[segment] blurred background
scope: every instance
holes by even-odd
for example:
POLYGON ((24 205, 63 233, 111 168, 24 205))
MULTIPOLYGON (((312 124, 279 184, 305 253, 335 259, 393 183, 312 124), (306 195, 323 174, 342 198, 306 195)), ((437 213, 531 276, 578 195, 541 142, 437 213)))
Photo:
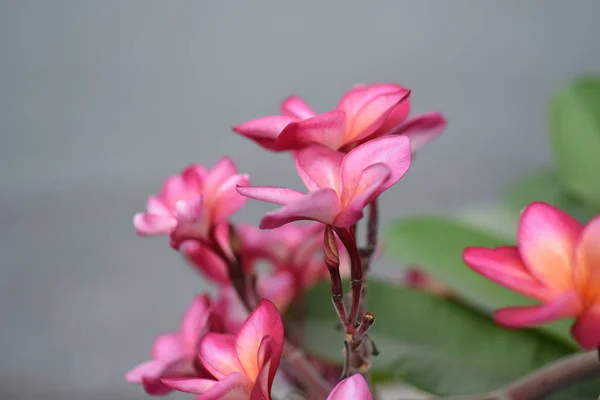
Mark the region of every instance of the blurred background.
MULTIPOLYGON (((384 217, 451 211, 493 199, 507 181, 550 160, 545 131, 547 99, 554 89, 578 75, 600 69, 599 1, 528 0, 478 1, 469 0, 305 1, 163 1, 1 0, 0 5, 0 320, 0 399, 144 399, 143 389, 125 384, 122 374, 146 358, 155 335, 174 329, 192 296, 207 287, 168 246, 166 239, 137 239, 132 226, 132 214, 144 209, 147 196, 157 191, 165 177, 193 161, 212 165, 221 155, 229 155, 259 184, 302 187, 287 156, 270 154, 229 130, 232 125, 277 112, 278 102, 291 93, 301 95, 320 112, 332 108, 343 91, 355 83, 396 82, 411 88, 414 113, 441 109, 450 121, 445 135, 422 151, 407 177, 381 199, 384 217)), ((235 220, 257 222, 270 207, 250 200, 235 220)), ((376 268, 389 271, 397 267, 386 258, 376 268)))

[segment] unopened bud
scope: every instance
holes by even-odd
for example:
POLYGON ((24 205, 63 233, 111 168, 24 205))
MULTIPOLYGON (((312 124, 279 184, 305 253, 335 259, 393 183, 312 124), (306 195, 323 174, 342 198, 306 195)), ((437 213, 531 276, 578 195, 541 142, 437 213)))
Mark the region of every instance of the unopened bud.
POLYGON ((339 254, 337 242, 335 234, 331 226, 327 225, 325 229, 324 236, 324 242, 323 246, 325 262, 328 267, 338 268, 340 263, 339 258, 339 254))

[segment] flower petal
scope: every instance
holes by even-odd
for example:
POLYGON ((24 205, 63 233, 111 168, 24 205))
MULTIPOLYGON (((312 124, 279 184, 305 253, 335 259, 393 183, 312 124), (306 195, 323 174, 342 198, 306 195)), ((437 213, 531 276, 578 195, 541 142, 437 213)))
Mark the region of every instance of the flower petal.
POLYGON ((547 300, 550 293, 547 288, 543 285, 534 277, 530 273, 525 266, 516 247, 501 247, 493 249, 478 247, 467 247, 463 253, 463 260, 471 269, 496 283, 506 287, 509 289, 541 301, 547 300))
POLYGON ((220 287, 218 298, 215 307, 216 313, 223 318, 226 330, 229 333, 236 334, 241 328, 248 315, 248 313, 234 288, 230 285, 220 287))
POLYGON ((296 152, 295 158, 297 171, 304 183, 311 192, 321 188, 330 188, 339 191, 340 169, 344 156, 342 153, 320 145, 312 145, 296 152))
POLYGON ((577 319, 575 323, 572 327, 571 332, 576 341, 584 348, 588 349, 592 349, 600 347, 600 304, 595 304, 595 305, 581 314, 577 319))
POLYGON ((334 110, 305 120, 289 124, 280 134, 275 143, 275 148, 280 151, 287 150, 296 150, 314 144, 320 144, 333 149, 338 149, 343 143, 343 137, 345 129, 345 116, 344 111, 334 110))
POLYGON ((211 305, 209 296, 205 294, 196 296, 186 311, 182 320, 180 330, 181 336, 188 350, 192 354, 196 354, 196 349, 201 337, 205 333, 211 312, 210 305, 211 305))
POLYGON ((394 135, 407 135, 411 140, 411 147, 413 154, 441 134, 446 127, 447 121, 441 113, 437 112, 430 112, 423 114, 414 116, 400 125, 387 132, 387 134, 394 135))
POLYGON ((577 242, 575 252, 575 275, 576 283, 581 289, 588 303, 596 303, 600 298, 600 216, 592 219, 583 230, 577 242))
POLYGON ((170 361, 185 356, 185 348, 183 344, 182 338, 179 332, 174 333, 164 334, 157 337, 154 342, 151 352, 153 359, 162 360, 170 361))
POLYGON ((209 171, 205 179, 204 188, 205 196, 209 197, 218 191, 220 186, 231 177, 237 174, 237 168, 234 161, 228 157, 222 157, 209 171))
POLYGON ((382 188, 382 191, 390 187, 398 181, 408 170, 410 166, 411 158, 410 140, 406 137, 402 136, 388 136, 369 141, 355 148, 344 157, 341 168, 342 186, 342 202, 347 201, 365 189, 370 184, 363 178, 363 171, 368 167, 374 164, 382 163, 389 167, 391 171, 390 177, 382 188))
POLYGON ((236 353, 236 339, 234 335, 229 334, 209 333, 204 336, 201 341, 199 347, 199 355, 202 365, 217 379, 222 379, 227 375, 237 372, 244 372, 240 364, 236 353))
POLYGON ((314 117, 316 114, 310 106, 301 98, 297 96, 289 96, 281 103, 280 110, 282 115, 302 120, 314 117))
POLYGON ((227 266, 223 260, 209 248, 194 240, 185 240, 179 249, 189 264, 206 278, 212 282, 221 285, 226 285, 230 283, 227 270, 227 266))
POLYGON ((177 201, 187 198, 190 193, 190 191, 183 178, 179 175, 174 175, 167 178, 161 189, 159 196, 158 196, 170 210, 174 210, 176 205, 177 201))
POLYGON ((251 384, 243 373, 233 373, 218 381, 213 380, 192 378, 188 379, 163 379, 163 382, 174 389, 186 393, 197 394, 201 395, 195 400, 236 400, 249 398, 251 388, 251 384))
POLYGON ((305 196, 305 194, 292 189, 267 186, 246 187, 240 186, 235 187, 239 193, 244 196, 261 201, 282 205, 292 203, 301 199, 305 196))
POLYGON ((269 150, 275 150, 275 141, 284 128, 289 124, 297 120, 296 118, 288 115, 284 116, 271 116, 259 118, 239 125, 232 129, 237 133, 243 135, 254 141, 261 146, 269 150))
POLYGON ((204 184, 204 180, 208 172, 205 166, 197 164, 190 165, 182 171, 181 176, 185 185, 189 190, 202 191, 204 184))
POLYGON ((264 298, 269 300, 274 303, 277 308, 281 312, 285 312, 289 304, 295 295, 295 286, 294 276, 288 271, 283 270, 270 274, 264 274, 259 277, 257 283, 257 291, 260 298, 264 298))
POLYGON ((357 373, 339 382, 327 398, 327 400, 348 400, 352 399, 367 400, 374 400, 366 381, 362 375, 357 373))
POLYGON ((303 220, 308 220, 319 221, 328 224, 333 222, 340 209, 340 205, 337 193, 332 189, 319 189, 319 190, 309 193, 279 209, 265 214, 260 224, 260 229, 273 229, 294 221, 303 220))
POLYGON ((146 392, 151 395, 163 395, 172 391, 171 388, 163 383, 160 378, 163 372, 167 368, 168 363, 162 361, 152 360, 139 365, 127 373, 125 377, 126 381, 131 384, 143 385, 146 392))
POLYGON ((281 316, 275 306, 270 301, 262 299, 259 304, 252 312, 238 333, 235 342, 238 358, 246 374, 251 381, 255 381, 266 360, 259 356, 260 354, 259 350, 264 339, 270 337, 272 341, 270 348, 270 357, 273 363, 272 367, 276 371, 283 347, 283 340, 284 330, 281 316))
POLYGON ((237 186, 248 186, 250 183, 250 179, 248 175, 244 174, 234 175, 225 181, 224 181, 215 194, 214 203, 213 201, 211 212, 212 224, 218 224, 227 220, 244 205, 247 200, 247 197, 241 195, 237 190, 237 186))
POLYGON ((575 316, 581 311, 581 304, 578 296, 575 291, 571 291, 556 297, 541 305, 534 306, 512 307, 501 309, 494 313, 494 318, 496 322, 507 327, 527 327, 539 325, 565 318, 575 316))
POLYGON ((522 258, 529 271, 541 282, 550 288, 560 291, 567 290, 573 286, 572 269, 572 260, 577 238, 582 229, 582 225, 567 214, 555 207, 541 202, 534 202, 525 208, 520 219, 517 234, 518 247, 522 258))
POLYGON ((133 222, 135 228, 138 235, 142 236, 157 235, 164 235, 169 233, 173 228, 177 226, 177 220, 170 216, 159 215, 147 213, 138 213, 134 215, 133 222))
POLYGON ((155 196, 149 196, 147 203, 147 209, 148 213, 161 216, 171 216, 172 214, 171 210, 166 206, 162 200, 155 196))

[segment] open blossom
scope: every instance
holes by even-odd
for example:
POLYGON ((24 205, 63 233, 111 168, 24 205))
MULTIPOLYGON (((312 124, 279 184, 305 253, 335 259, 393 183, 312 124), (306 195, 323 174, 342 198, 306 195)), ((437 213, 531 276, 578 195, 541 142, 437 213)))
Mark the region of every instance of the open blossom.
POLYGON ((149 197, 147 204, 147 212, 134 215, 134 225, 139 235, 170 235, 174 246, 178 247, 182 241, 192 238, 206 238, 210 230, 216 226, 226 222, 244 203, 246 199, 235 191, 236 185, 249 185, 249 177, 244 174, 238 174, 235 164, 231 159, 224 157, 209 169, 201 165, 195 164, 188 166, 178 175, 171 176, 167 179, 158 195, 149 197))
POLYGON ((323 146, 315 145, 296 151, 296 165, 299 175, 310 192, 306 194, 295 190, 275 187, 248 187, 238 186, 238 191, 243 195, 255 199, 283 205, 279 210, 267 213, 259 224, 262 229, 272 229, 297 220, 313 220, 339 227, 349 227, 362 219, 364 207, 397 182, 409 169, 411 157, 410 140, 405 136, 388 136, 369 141, 344 154, 323 146))
POLYGON ((159 336, 155 341, 151 351, 153 359, 137 366, 126 374, 126 379, 129 383, 143 385, 147 393, 153 395, 163 395, 173 390, 161 381, 161 377, 198 377, 207 378, 211 376, 207 371, 198 361, 197 356, 198 344, 203 335, 210 330, 220 331, 218 325, 212 317, 214 316, 208 296, 202 295, 195 298, 183 317, 179 331, 159 336))
POLYGON ((183 392, 202 395, 200 398, 204 400, 216 400, 221 399, 240 400, 244 399, 257 400, 269 400, 273 380, 278 367, 283 347, 283 338, 284 332, 281 317, 275 306, 267 300, 261 300, 260 304, 250 315, 236 335, 228 334, 208 333, 201 341, 199 347, 199 355, 200 363, 213 375, 215 379, 197 378, 166 378, 162 381, 172 388, 183 392))
POLYGON ((338 383, 336 386, 327 398, 327 400, 374 400, 366 381, 361 374, 355 374, 338 383))
POLYGON ((495 319, 504 326, 517 327, 532 326, 571 316, 577 318, 570 332, 583 348, 595 348, 600 346, 600 217, 596 217, 584 226, 562 211, 548 204, 536 202, 529 205, 523 212, 520 219, 517 234, 517 247, 503 247, 492 249, 474 247, 465 249, 463 257, 466 264, 489 279, 510 289, 539 301, 541 305, 522 307, 512 307, 499 310, 495 314, 495 319))
POLYGON ((445 127, 446 121, 439 112, 431 112, 407 119, 410 109, 410 90, 396 84, 380 83, 368 85, 357 85, 344 94, 334 110, 321 114, 315 113, 300 97, 292 96, 283 101, 281 105, 281 115, 264 117, 250 121, 234 127, 234 131, 251 139, 266 149, 274 151, 296 150, 314 144, 320 144, 335 150, 346 152, 363 142, 380 136, 406 134, 413 140, 413 152, 439 135, 445 127))

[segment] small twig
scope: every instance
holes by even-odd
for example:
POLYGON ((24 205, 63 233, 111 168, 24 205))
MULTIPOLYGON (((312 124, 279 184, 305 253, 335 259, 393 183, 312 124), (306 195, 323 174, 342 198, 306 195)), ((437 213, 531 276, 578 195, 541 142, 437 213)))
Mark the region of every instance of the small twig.
POLYGON ((336 228, 335 230, 340 240, 344 245, 350 257, 351 267, 350 266, 352 293, 351 304, 349 319, 349 325, 355 327, 358 323, 358 318, 361 294, 363 283, 363 271, 361 263, 361 258, 357 247, 355 238, 350 229, 336 228))
POLYGON ((330 281, 332 297, 332 301, 340 323, 345 327, 349 321, 344 303, 343 288, 341 277, 339 269, 340 264, 339 255, 339 251, 334 233, 332 227, 328 225, 324 232, 323 248, 325 264, 326 264, 330 277, 330 281))

